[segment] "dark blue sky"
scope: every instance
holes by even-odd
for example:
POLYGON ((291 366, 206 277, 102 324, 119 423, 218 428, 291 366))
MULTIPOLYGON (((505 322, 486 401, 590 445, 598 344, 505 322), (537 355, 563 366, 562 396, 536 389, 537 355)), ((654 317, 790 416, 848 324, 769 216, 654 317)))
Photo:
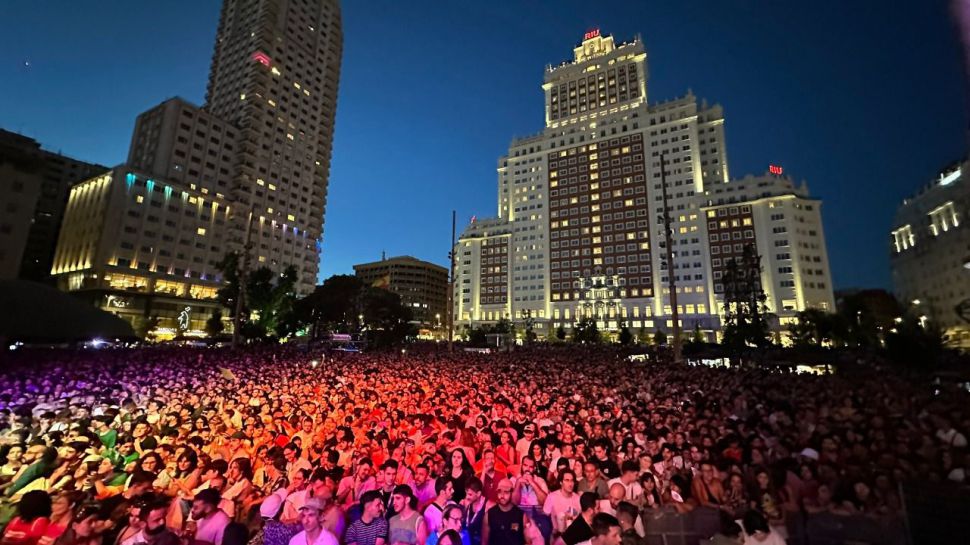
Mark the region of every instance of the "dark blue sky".
MULTIPOLYGON (((566 60, 586 29, 597 27, 623 41, 640 32, 648 50, 650 102, 677 97, 690 88, 697 96, 724 105, 731 176, 762 172, 773 162, 809 184, 814 195, 823 199, 825 224, 836 287, 889 286, 887 235, 896 205, 940 168, 966 153, 967 91, 957 30, 946 1, 908 1, 899 6, 873 1, 831 2, 600 2, 556 0, 510 2, 354 0, 343 2, 345 41, 321 275, 350 272, 353 263, 380 258, 381 250, 446 263, 452 207, 458 209, 459 231, 472 215, 494 216, 496 203, 496 162, 514 136, 539 132, 543 121, 541 83, 545 64, 566 60)), ((202 103, 219 9, 218 0, 123 1, 119 0, 5 1, 0 24, 0 127, 24 133, 65 154, 110 165, 125 160, 135 115, 176 94, 202 103)))

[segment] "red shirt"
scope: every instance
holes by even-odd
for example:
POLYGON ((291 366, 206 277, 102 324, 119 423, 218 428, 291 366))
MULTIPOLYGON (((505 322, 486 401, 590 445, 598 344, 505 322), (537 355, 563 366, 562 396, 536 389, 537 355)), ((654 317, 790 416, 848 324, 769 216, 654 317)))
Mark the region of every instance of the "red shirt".
POLYGON ((0 541, 4 545, 36 545, 40 539, 45 535, 49 525, 49 519, 41 517, 29 522, 23 520, 19 517, 15 517, 10 522, 6 528, 0 541))

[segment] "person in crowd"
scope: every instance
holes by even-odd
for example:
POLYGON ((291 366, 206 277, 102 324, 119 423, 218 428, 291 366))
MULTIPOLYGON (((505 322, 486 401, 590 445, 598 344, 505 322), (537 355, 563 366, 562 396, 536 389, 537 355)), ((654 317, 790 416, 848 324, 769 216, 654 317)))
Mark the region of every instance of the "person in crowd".
POLYGON ((470 545, 481 545, 482 535, 482 527, 485 513, 490 504, 484 495, 483 484, 477 477, 471 477, 466 484, 466 496, 461 505, 464 517, 463 526, 467 531, 469 536, 470 545))
POLYGON ((570 528, 590 527, 598 499, 613 513, 624 500, 644 509, 686 513, 696 506, 714 507, 739 520, 750 510, 767 516, 771 530, 782 537, 793 514, 830 513, 891 524, 902 515, 896 483, 916 477, 951 487, 965 481, 970 462, 965 443, 970 428, 965 391, 930 388, 926 382, 863 366, 853 374, 812 377, 785 372, 674 366, 662 358, 648 365, 632 364, 611 348, 535 346, 508 354, 442 353, 413 344, 406 359, 379 352, 328 355, 323 360, 297 346, 248 346, 246 352, 160 347, 98 351, 18 351, 9 355, 0 382, 0 483, 7 518, 32 491, 55 495, 47 531, 37 542, 46 545, 55 540, 106 545, 165 539, 169 528, 188 539, 200 536, 201 521, 192 520, 193 498, 202 493, 218 495, 216 509, 247 525, 269 545, 285 545, 299 528, 300 509, 311 497, 323 500, 325 526, 340 542, 342 529, 362 516, 361 496, 379 488, 391 504, 396 485, 413 485, 422 519, 440 515, 456 499, 463 506, 462 523, 475 545, 486 536, 485 518, 498 502, 498 484, 513 475, 510 504, 531 511, 520 526, 525 542, 540 534, 572 544, 570 528), (582 511, 565 529, 545 512, 568 493, 568 468, 582 476, 573 491, 582 511), (167 505, 157 539, 138 529, 142 500, 167 505), (584 509, 584 492, 593 493, 593 512, 584 509), (387 477, 390 460, 398 465, 393 480, 387 477), (482 495, 477 495, 471 474, 478 474, 482 495))
POLYGON ((579 515, 581 511, 580 501, 580 495, 575 492, 576 480, 575 474, 572 470, 566 469, 559 473, 558 488, 547 495, 543 505, 543 512, 551 519, 553 543, 561 541, 561 536, 579 515))
POLYGON ((347 527, 344 544, 349 545, 386 545, 389 535, 389 528, 387 519, 383 518, 384 508, 380 493, 376 490, 369 490, 361 495, 360 501, 361 517, 347 527))
POLYGON ((700 476, 693 478, 691 485, 691 495, 700 506, 720 508, 725 505, 725 495, 721 482, 716 478, 714 465, 706 461, 700 464, 700 476))
POLYGON ((394 488, 392 496, 392 504, 394 515, 388 519, 388 545, 423 545, 428 539, 427 526, 423 516, 417 510, 417 499, 411 487, 406 484, 400 484, 394 488))
POLYGON ((542 533, 544 539, 548 540, 552 532, 552 520, 541 510, 549 494, 548 485, 543 478, 535 473, 535 460, 530 456, 526 456, 521 459, 519 476, 515 479, 512 500, 519 509, 523 511, 542 533))
POLYGON ((461 541, 461 545, 470 545, 470 537, 468 532, 463 526, 463 510, 458 504, 450 504, 445 509, 443 515, 442 523, 438 531, 430 534, 426 541, 426 545, 437 545, 440 541, 441 535, 447 532, 457 532, 461 541))
POLYGON ((621 526, 616 517, 605 513, 598 513, 593 517, 592 530, 593 536, 589 541, 590 545, 621 545, 621 526))
POLYGON ((528 516, 512 502, 512 495, 514 486, 511 480, 504 479, 498 483, 497 492, 498 502, 494 506, 487 510, 483 522, 482 545, 526 545, 525 527, 528 516))
POLYGON ((580 480, 577 486, 577 491, 581 493, 588 492, 592 492, 601 498, 606 496, 609 488, 606 480, 602 476, 598 464, 592 460, 588 460, 583 465, 583 476, 580 480))
POLYGON ((763 514, 756 510, 750 510, 744 515, 742 523, 744 531, 744 545, 785 545, 785 539, 772 529, 767 518, 763 514))
POLYGON ((646 541, 644 537, 640 536, 637 532, 635 527, 639 514, 637 507, 630 502, 622 501, 617 508, 617 520, 619 521, 621 529, 621 541, 622 545, 645 545, 646 541))
POLYGON ((436 533, 441 528, 445 509, 453 503, 452 499, 454 492, 454 488, 452 480, 448 476, 443 476, 436 480, 435 484, 436 496, 435 500, 426 506, 423 515, 429 533, 436 533))
POLYGON ((230 517, 223 511, 219 507, 221 499, 219 492, 210 487, 199 492, 194 498, 192 504, 191 515, 195 528, 191 541, 198 545, 221 545, 225 528, 231 521, 230 517))
POLYGON ((309 499, 300 507, 300 523, 303 529, 289 540, 289 545, 340 545, 337 537, 325 528, 325 516, 326 505, 322 499, 314 497, 309 499))
POLYGON ((50 496, 46 491, 34 490, 24 494, 17 506, 17 514, 6 526, 0 539, 1 545, 37 545, 48 532, 52 510, 52 501, 50 496))

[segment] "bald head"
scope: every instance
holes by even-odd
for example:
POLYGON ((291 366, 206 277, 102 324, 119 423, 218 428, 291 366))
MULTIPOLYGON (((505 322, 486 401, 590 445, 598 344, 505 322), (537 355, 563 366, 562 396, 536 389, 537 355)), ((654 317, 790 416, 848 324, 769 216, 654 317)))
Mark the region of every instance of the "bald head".
POLYGON ((615 483, 610 486, 609 493, 609 500, 611 504, 614 508, 622 501, 626 498, 626 489, 621 483, 615 483))

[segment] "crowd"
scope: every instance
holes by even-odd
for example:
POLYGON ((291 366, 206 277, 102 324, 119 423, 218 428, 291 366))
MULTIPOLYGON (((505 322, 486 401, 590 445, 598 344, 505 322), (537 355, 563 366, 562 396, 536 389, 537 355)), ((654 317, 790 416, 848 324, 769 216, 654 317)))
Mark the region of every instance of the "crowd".
POLYGON ((642 543, 656 514, 713 508, 724 520, 712 543, 784 543, 795 517, 824 513, 889 521, 901 514, 898 483, 910 479, 970 485, 966 431, 970 426, 967 398, 887 375, 845 377, 633 363, 610 351, 541 349, 490 355, 411 350, 404 354, 322 354, 277 347, 239 351, 163 348, 75 352, 27 351, 9 358, 0 377, 0 545, 332 545, 552 545, 642 543))

